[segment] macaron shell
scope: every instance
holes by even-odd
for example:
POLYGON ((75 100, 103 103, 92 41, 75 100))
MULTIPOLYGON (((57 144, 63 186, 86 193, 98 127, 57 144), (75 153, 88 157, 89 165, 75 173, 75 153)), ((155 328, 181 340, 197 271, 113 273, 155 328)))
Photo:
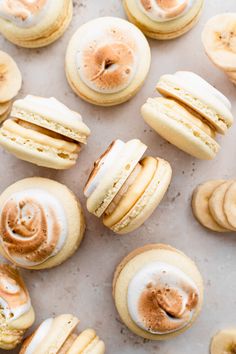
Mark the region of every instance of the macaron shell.
POLYGON ((105 347, 104 342, 99 339, 95 331, 91 329, 87 329, 80 334, 74 342, 67 354, 104 354, 105 352, 105 347))
POLYGON ((163 75, 160 79, 157 85, 157 90, 165 96, 173 98, 183 103, 203 116, 210 124, 214 126, 219 133, 225 134, 228 128, 232 125, 233 121, 233 117, 231 113, 222 102, 213 96, 211 92, 203 97, 202 93, 199 90, 198 94, 195 89, 194 92, 189 85, 188 91, 180 85, 180 79, 178 84, 174 75, 163 75))
POLYGON ((115 196, 119 191, 126 180, 132 172, 135 167, 139 161, 142 157, 147 148, 140 140, 134 139, 126 143, 122 153, 121 154, 119 161, 114 161, 114 166, 112 166, 111 170, 103 179, 95 190, 87 200, 87 207, 88 211, 99 217, 102 215, 115 196))
POLYGON ((211 197, 215 189, 226 181, 222 180, 212 180, 198 186, 195 190, 193 194, 192 201, 192 207, 193 213, 194 215, 201 225, 213 231, 222 232, 228 232, 229 230, 219 225, 214 219, 210 212, 209 205, 209 200, 211 197))
POLYGON ((228 188, 225 194, 224 203, 224 211, 226 215, 228 221, 230 225, 234 228, 236 228, 236 182, 233 182, 228 188))
POLYGON ((191 326, 198 316, 202 307, 204 286, 201 275, 194 262, 183 253, 172 247, 167 245, 157 244, 150 245, 147 245, 131 252, 118 266, 115 273, 113 283, 113 295, 118 312, 122 320, 129 329, 137 335, 146 339, 155 340, 164 340, 172 338, 186 331, 191 326), (163 262, 175 266, 181 270, 194 281, 199 290, 199 302, 198 307, 190 323, 185 327, 180 330, 173 333, 160 335, 152 334, 145 331, 140 328, 134 323, 129 314, 127 299, 127 293, 130 282, 134 276, 144 266, 151 262, 155 262, 156 261, 163 262))
POLYGON ((123 5, 126 13, 130 21, 138 27, 149 37, 156 39, 163 40, 167 40, 179 37, 190 30, 197 22, 201 14, 204 2, 203 0, 198 0, 192 8, 187 14, 171 21, 164 22, 160 22, 154 21, 146 16, 139 7, 135 0, 123 0, 123 5))
POLYGON ((227 190, 233 182, 234 181, 227 181, 215 189, 212 195, 209 200, 209 206, 210 212, 211 214, 218 224, 224 228, 228 229, 232 231, 236 231, 236 229, 232 227, 229 223, 225 214, 224 207, 224 202, 225 194, 227 190))
MULTIPOLYGON (((37 188, 45 190, 48 192, 53 194, 61 202, 64 207, 68 223, 68 235, 67 240, 62 249, 58 254, 50 258, 41 264, 31 267, 27 267, 27 269, 45 269, 54 267, 62 263, 71 256, 78 248, 83 238, 85 229, 85 221, 83 211, 79 201, 71 191, 64 185, 53 180, 37 177, 29 178, 21 180, 10 186, 0 195, 0 209, 9 198, 13 194, 24 190, 37 188)), ((0 252, 3 257, 12 261, 4 250, 0 242, 0 252)), ((18 267, 22 267, 19 263, 18 267)))
POLYGON ((156 158, 158 163, 156 171, 150 183, 143 194, 127 214, 116 224, 111 228, 115 233, 120 234, 125 234, 133 231, 142 225, 151 215, 160 203, 166 193, 168 188, 171 181, 172 174, 172 170, 170 164, 166 161, 160 158, 156 158))
MULTIPOLYGON (((168 109, 160 102, 156 99, 148 99, 148 101, 142 106, 141 111, 143 117, 147 124, 151 126, 157 133, 165 139, 185 152, 197 158, 205 160, 210 160, 215 157, 220 148, 217 142, 210 136, 194 124, 183 115, 178 114, 174 109, 168 109)), ((182 110, 186 110, 183 106, 182 110)), ((186 113, 190 113, 186 111, 186 113)))

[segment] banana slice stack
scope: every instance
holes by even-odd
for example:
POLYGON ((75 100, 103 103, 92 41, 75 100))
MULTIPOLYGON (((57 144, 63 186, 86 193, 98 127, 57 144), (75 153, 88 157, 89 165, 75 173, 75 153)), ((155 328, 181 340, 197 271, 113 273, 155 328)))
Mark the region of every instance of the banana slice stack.
POLYGON ((227 181, 223 180, 212 180, 200 185, 196 188, 193 194, 192 202, 192 206, 193 212, 197 220, 205 227, 213 231, 222 232, 236 232, 236 181, 231 180, 227 181))
POLYGON ((236 353, 236 328, 229 328, 231 329, 226 329, 219 332, 214 336, 211 345, 211 354, 232 354, 236 353))
POLYGON ((22 78, 21 73, 17 65, 13 59, 6 53, 0 50, 0 123, 7 118, 10 112, 13 98, 16 96, 21 88, 22 82, 22 78))
POLYGON ((225 14, 220 14, 210 19, 207 23, 202 33, 202 40, 205 50, 207 54, 214 64, 224 71, 231 81, 236 85, 236 13, 223 13, 225 14))

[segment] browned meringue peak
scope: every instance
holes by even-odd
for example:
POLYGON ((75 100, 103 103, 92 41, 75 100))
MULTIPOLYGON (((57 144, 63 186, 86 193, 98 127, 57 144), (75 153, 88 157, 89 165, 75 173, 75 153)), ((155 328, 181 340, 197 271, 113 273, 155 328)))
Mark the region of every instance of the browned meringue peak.
POLYGON ((189 323, 192 315, 191 312, 198 304, 198 294, 193 288, 186 285, 183 285, 188 298, 185 308, 183 308, 183 298, 178 289, 163 286, 155 287, 150 283, 142 294, 139 301, 138 308, 140 315, 149 331, 156 333, 166 333, 175 331, 183 327, 189 323))
POLYGON ((191 0, 140 0, 140 2, 144 9, 147 13, 151 13, 152 11, 152 16, 158 19, 158 17, 163 18, 169 19, 171 18, 175 18, 181 15, 187 8, 191 0))
POLYGON ((25 312, 29 309, 30 303, 30 298, 28 292, 22 279, 18 271, 14 268, 8 265, 4 264, 0 264, 0 300, 2 299, 6 304, 4 308, 1 303, 1 308, 0 312, 4 319, 10 319, 25 312))
POLYGON ((17 18, 18 18, 23 21, 27 20, 31 15, 34 15, 40 12, 47 2, 49 0, 3 0, 0 5, 0 12, 4 12, 10 16, 17 18))
POLYGON ((55 253, 56 248, 61 238, 65 239, 67 233, 63 228, 63 222, 66 223, 64 214, 64 210, 60 210, 62 215, 58 215, 58 211, 61 206, 57 200, 50 194, 40 190, 36 190, 32 192, 25 190, 20 196, 14 195, 6 202, 1 211, 0 222, 0 233, 4 250, 15 263, 24 266, 29 266, 42 263, 55 253))

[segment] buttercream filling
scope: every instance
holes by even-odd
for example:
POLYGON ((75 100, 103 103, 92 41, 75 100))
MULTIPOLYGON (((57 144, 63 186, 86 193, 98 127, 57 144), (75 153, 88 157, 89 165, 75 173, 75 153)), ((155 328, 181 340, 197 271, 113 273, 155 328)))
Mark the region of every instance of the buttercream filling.
POLYGON ((36 25, 41 19, 45 14, 51 2, 47 0, 0 0, 0 17, 13 23, 20 27, 31 27, 36 25))
POLYGON ((43 340, 49 335, 53 322, 53 318, 49 318, 42 323, 33 335, 33 336, 25 351, 25 354, 34 354, 38 347, 39 349, 40 347, 40 345, 43 340))
POLYGON ((139 7, 144 14, 152 20, 158 22, 163 22, 173 20, 178 18, 184 15, 191 9, 194 4, 196 0, 136 0, 139 7))
POLYGON ((60 252, 66 242, 68 229, 66 215, 63 207, 57 198, 45 191, 40 189, 29 189, 18 193, 13 194, 5 203, 0 211, 0 231, 2 247, 9 257, 17 264, 24 266, 32 266, 39 265, 60 252))
POLYGON ((133 79, 136 73, 138 65, 139 49, 137 34, 133 31, 124 23, 119 26, 111 23, 109 24, 104 23, 100 28, 85 34, 84 38, 80 38, 78 44, 76 60, 78 71, 81 79, 85 85, 96 92, 110 94, 120 92, 129 86, 133 79))
POLYGON ((94 167, 89 177, 84 189, 84 195, 88 198, 92 194, 109 171, 112 167, 112 165, 116 162, 120 155, 125 145, 124 141, 119 140, 115 140, 94 164, 94 167))
POLYGON ((135 324, 140 328, 152 334, 165 334, 174 332, 183 328, 189 324, 195 312, 199 302, 199 292, 196 285, 193 280, 178 268, 166 263, 158 262, 154 262, 145 266, 134 276, 129 285, 127 297, 129 313, 135 324))
POLYGON ((30 310, 31 304, 30 298, 27 290, 19 274, 15 269, 10 267, 6 265, 0 265, 0 313, 8 323, 9 322, 17 319, 30 310))

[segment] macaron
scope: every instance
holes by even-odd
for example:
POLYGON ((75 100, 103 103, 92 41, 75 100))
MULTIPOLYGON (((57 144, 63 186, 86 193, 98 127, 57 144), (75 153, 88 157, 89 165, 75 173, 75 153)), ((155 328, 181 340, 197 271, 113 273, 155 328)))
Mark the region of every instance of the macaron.
POLYGON ((233 180, 211 180, 199 185, 194 191, 192 199, 192 205, 193 213, 196 218, 200 224, 212 231, 221 232, 235 232, 236 228, 235 217, 236 217, 234 196, 236 192, 236 182, 233 180))
POLYGON ((0 349, 10 350, 14 349, 18 344, 22 342, 25 331, 32 326, 35 316, 30 297, 24 281, 16 268, 6 264, 0 264, 0 291, 1 313, 1 322, 0 327, 1 331, 0 340, 0 349))
POLYGON ((91 21, 81 26, 72 37, 70 41, 67 49, 65 65, 67 78, 70 85, 74 92, 83 99, 93 104, 103 106, 110 106, 120 104, 130 99, 138 92, 145 80, 149 71, 151 59, 150 47, 145 37, 139 29, 132 24, 120 18, 112 17, 102 17, 91 21))
POLYGON ((80 149, 80 143, 86 144, 90 131, 86 124, 82 120, 81 115, 71 110, 63 104, 54 98, 46 98, 28 95, 23 99, 18 100, 14 102, 9 119, 5 121, 0 129, 0 145, 15 156, 21 159, 35 164, 41 166, 56 169, 67 169, 73 167, 76 163, 80 149))
POLYGON ((46 178, 33 177, 21 180, 8 187, 0 196, 0 254, 16 265, 23 268, 36 270, 41 269, 51 268, 61 264, 74 254, 82 241, 85 229, 85 222, 82 209, 78 199, 65 185, 46 178))
POLYGON ((71 22, 73 11, 73 5, 72 0, 56 0, 58 1, 48 0, 20 1, 12 0, 14 1, 3 0, 0 4, 0 31, 3 36, 11 42, 21 47, 32 48, 44 47, 52 43, 62 36, 71 22))
POLYGON ((50 318, 44 321, 32 335, 26 339, 20 351, 20 354, 36 354, 55 353, 80 354, 105 354, 105 345, 103 341, 99 339, 96 333, 93 329, 87 329, 80 334, 76 334, 76 328, 80 321, 75 316, 68 314, 64 314, 54 318, 50 318))
POLYGON ((181 334, 191 327, 197 318, 202 308, 204 287, 202 277, 195 263, 182 252, 168 245, 158 244, 150 244, 137 249, 132 252, 124 258, 118 266, 115 272, 113 282, 113 295, 116 308, 123 323, 134 333, 139 336, 149 340, 166 340, 181 334))
POLYGON ((84 189, 84 193, 87 198, 87 207, 88 211, 98 217, 103 217, 103 223, 114 232, 118 234, 125 234, 135 230, 143 224, 152 214, 163 198, 169 186, 172 175, 172 170, 170 164, 166 161, 160 158, 147 157, 141 158, 148 147, 136 138, 126 143, 120 140, 115 140, 95 163, 84 189))
POLYGON ((162 40, 169 40, 181 36, 193 28, 198 21, 200 17, 204 3, 204 0, 123 0, 124 9, 130 21, 142 30, 145 35, 151 38, 162 40))
POLYGON ((157 85, 157 89, 164 97, 149 98, 146 103, 142 106, 141 111, 143 117, 147 124, 151 126, 160 136, 187 153, 197 158, 205 160, 210 160, 214 158, 219 151, 220 147, 215 138, 217 133, 222 134, 226 133, 233 123, 233 116, 231 110, 231 104, 227 98, 219 91, 199 76, 191 72, 181 71, 171 75, 163 75, 160 79, 157 85))

